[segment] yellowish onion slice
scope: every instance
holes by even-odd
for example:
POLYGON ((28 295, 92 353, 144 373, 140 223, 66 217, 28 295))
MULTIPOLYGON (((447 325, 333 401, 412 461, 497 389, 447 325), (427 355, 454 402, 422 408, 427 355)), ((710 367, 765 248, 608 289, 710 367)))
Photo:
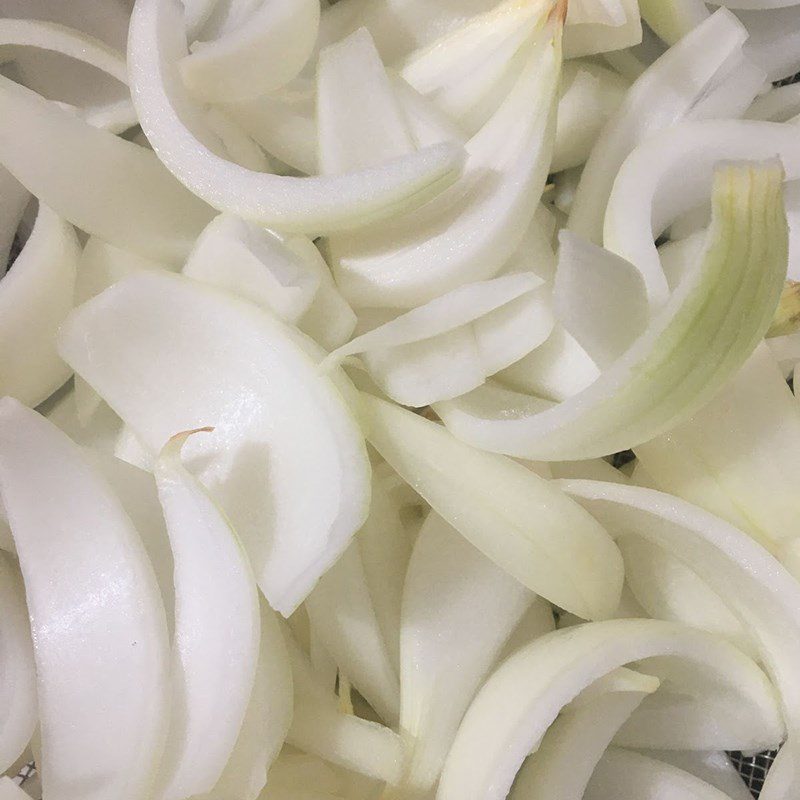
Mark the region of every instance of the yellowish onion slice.
POLYGON ((78 447, 41 416, 7 397, 0 404, 0 490, 20 560, 34 640, 44 792, 68 800, 115 797, 138 800, 149 797, 162 746, 168 708, 168 646, 164 610, 152 568, 138 534, 106 482, 85 462, 78 447), (98 591, 98 575, 113 591, 98 591))
POLYGON ((547 482, 513 461, 476 450, 458 441, 441 426, 386 402, 362 393, 361 398, 368 439, 395 470, 476 548, 531 590, 584 618, 601 618, 612 614, 618 603, 622 577, 621 557, 602 529, 592 523, 547 482))
MULTIPOLYGON (((155 272, 132 275, 76 310, 62 329, 60 348, 62 355, 115 410, 153 454, 175 432, 214 424, 215 432, 187 445, 187 455, 203 482, 231 520, 249 554, 259 584, 273 607, 288 616, 345 548, 365 518, 369 488, 369 467, 362 435, 334 382, 318 373, 316 362, 323 355, 313 342, 251 304, 184 277, 155 272), (309 491, 316 499, 311 505, 300 498, 309 491)), ((342 389, 348 391, 345 377, 335 377, 342 389)))

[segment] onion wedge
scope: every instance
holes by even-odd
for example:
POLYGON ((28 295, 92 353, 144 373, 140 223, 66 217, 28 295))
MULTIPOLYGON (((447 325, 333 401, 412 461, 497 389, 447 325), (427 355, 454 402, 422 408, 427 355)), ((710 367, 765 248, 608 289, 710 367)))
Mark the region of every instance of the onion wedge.
POLYGON ((44 793, 68 800, 102 799, 143 800, 149 797, 163 741, 168 707, 168 646, 164 610, 152 568, 134 527, 105 482, 85 462, 78 447, 35 412, 6 397, 0 404, 0 492, 13 534, 25 584, 36 663, 44 793), (114 591, 98 591, 98 577, 114 591))
MULTIPOLYGON (((187 455, 202 481, 230 519, 249 554, 259 585, 274 608, 287 616, 300 604, 319 578, 342 553, 365 518, 369 494, 369 468, 363 438, 334 382, 318 373, 316 362, 323 355, 313 342, 247 302, 184 277, 155 272, 132 275, 77 309, 64 325, 60 339, 61 356, 107 401, 153 454, 176 432, 214 424, 215 432, 187 444, 187 455), (314 504, 301 500, 311 491, 314 504)), ((346 379, 340 373, 335 379, 348 391, 346 379)))

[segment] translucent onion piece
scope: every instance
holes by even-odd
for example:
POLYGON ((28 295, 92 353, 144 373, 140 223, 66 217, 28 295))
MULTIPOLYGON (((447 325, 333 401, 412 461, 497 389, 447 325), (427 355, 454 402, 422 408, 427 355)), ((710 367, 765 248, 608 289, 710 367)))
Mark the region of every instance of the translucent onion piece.
POLYGON ((711 785, 680 769, 638 753, 613 747, 602 758, 587 788, 584 800, 640 800, 645 797, 657 797, 666 800, 682 800, 687 797, 696 800, 730 800, 729 796, 711 785))
POLYGON ((640 0, 640 8, 642 17, 653 31, 668 45, 673 46, 682 38, 695 28, 702 24, 710 15, 702 0, 640 0))
POLYGON ((564 229, 560 235, 559 260, 554 288, 554 306, 558 319, 600 367, 607 367, 623 354, 644 331, 649 320, 649 311, 644 282, 640 273, 630 263, 564 229))
POLYGON ((747 532, 768 549, 780 555, 783 547, 797 536, 797 500, 793 478, 800 449, 800 409, 769 350, 762 345, 716 397, 688 420, 665 434, 637 448, 637 454, 659 487, 709 510, 747 532))
POLYGON ((321 640, 337 665, 381 717, 389 723, 394 723, 398 717, 400 700, 397 670, 390 658, 372 601, 359 548, 358 541, 354 541, 341 557, 321 579, 305 602, 313 630, 318 631, 321 640))
POLYGON ((173 674, 173 703, 159 795, 166 800, 177 800, 210 791, 217 783, 237 741, 254 683, 260 637, 260 618, 256 585, 247 557, 230 525, 197 480, 183 467, 180 450, 191 433, 175 435, 163 449, 155 465, 155 475, 174 559, 175 607, 175 628, 173 674))
POLYGON ((218 209, 283 230, 318 232, 359 226, 392 214, 430 198, 456 179, 461 167, 462 155, 458 148, 443 144, 363 172, 331 177, 300 179, 254 172, 220 158, 205 147, 182 119, 191 103, 183 94, 175 63, 185 52, 178 0, 138 0, 131 21, 128 63, 134 101, 144 130, 160 159, 189 189, 218 209))
POLYGON ((567 24, 582 24, 591 23, 615 26, 623 25, 626 20, 625 10, 621 0, 575 0, 569 7, 567 18, 567 24))
POLYGON ((6 126, 0 133, 0 161, 24 186, 58 214, 82 229, 120 247, 160 261, 172 262, 182 260, 199 232, 212 216, 212 210, 180 186, 162 166, 153 153, 144 148, 92 127, 69 112, 5 78, 0 78, 0 108, 3 114, 15 120, 13 128, 6 126), (92 192, 76 192, 75 186, 92 185, 92 192))
POLYGON ((579 498, 600 519, 616 531, 633 532, 663 547, 690 566, 734 611, 757 643, 761 660, 781 695, 781 706, 788 731, 788 739, 768 776, 761 797, 770 800, 795 797, 799 780, 793 766, 798 762, 798 739, 800 735, 798 665, 800 661, 800 637, 793 632, 800 626, 797 610, 800 605, 800 590, 796 581, 770 554, 743 533, 722 520, 677 498, 648 489, 588 481, 571 481, 563 484, 572 495, 579 498))
POLYGON ((462 799, 498 800, 505 797, 524 758, 538 747, 543 736, 563 707, 587 686, 622 665, 649 656, 664 654, 679 656, 700 669, 717 674, 720 684, 762 715, 772 715, 773 724, 780 725, 773 689, 755 663, 726 642, 710 635, 669 623, 651 620, 614 620, 577 626, 547 635, 511 657, 487 680, 468 710, 444 767, 437 796, 438 800, 462 799))
POLYGON ((365 518, 369 485, 369 467, 361 434, 333 383, 318 373, 314 360, 322 355, 312 342, 250 304, 188 279, 166 273, 143 273, 128 277, 76 311, 63 328, 60 346, 62 354, 128 424, 149 450, 154 451, 176 430, 187 430, 213 423, 216 432, 188 445, 187 454, 199 459, 199 476, 228 515, 248 550, 259 584, 274 608, 288 615, 301 602, 323 572, 337 559, 365 518), (299 490, 314 492, 315 503, 297 502, 299 490), (160 386, 157 400, 151 393, 151 386, 160 386))
POLYGON ((183 269, 184 275, 227 290, 264 308, 286 322, 296 324, 309 309, 319 286, 319 277, 308 270, 303 261, 286 247, 278 236, 260 227, 224 213, 212 221, 199 237, 183 269))
POLYGON ((35 647, 44 794, 71 800, 119 798, 142 800, 149 796, 165 730, 168 699, 168 646, 164 611, 150 563, 136 531, 106 483, 85 463, 77 446, 40 416, 7 397, 0 404, 0 490, 19 554, 35 647), (98 580, 108 590, 98 592, 98 580))
POLYGON ((316 38, 320 13, 319 0, 263 0, 247 21, 236 29, 212 41, 195 41, 191 47, 191 54, 184 57, 179 64, 182 79, 194 96, 209 102, 228 101, 255 97, 283 86, 298 74, 312 52, 316 38))
POLYGON ((0 773, 4 772, 16 762, 30 741, 37 723, 36 675, 35 671, 33 647, 23 584, 17 567, 10 556, 0 551, 0 606, 4 610, 0 619, 0 651, 3 655, 3 669, 0 675, 0 767, 0 773))
POLYGON ((615 0, 618 15, 620 11, 624 14, 624 21, 621 25, 614 19, 607 24, 596 22, 587 22, 579 24, 568 24, 565 39, 565 57, 571 58, 618 50, 638 44, 642 39, 642 28, 637 0, 615 0))
POLYGON ((555 629, 555 619, 551 605, 541 597, 535 596, 532 602, 507 640, 496 661, 496 666, 517 650, 529 644, 539 637, 551 632, 555 629))
POLYGON ((80 250, 74 230, 46 206, 41 205, 33 231, 10 271, 0 281, 0 395, 11 395, 31 407, 41 403, 69 378, 70 370, 58 356, 55 343, 57 330, 72 308, 77 266, 80 250))
POLYGON ((726 794, 730 800, 751 800, 752 796, 742 777, 731 761, 727 754, 721 752, 683 751, 649 751, 646 755, 659 760, 683 770, 708 783, 726 794))
POLYGON ((375 230, 335 239, 331 244, 334 274, 346 298, 356 307, 387 307, 406 308, 418 306, 466 282, 485 279, 495 275, 521 244, 538 204, 551 157, 552 133, 555 123, 555 96, 560 66, 560 19, 545 25, 515 85, 489 122, 467 144, 467 167, 458 182, 427 205, 375 230))
POLYGON ((603 215, 619 168, 627 156, 643 138, 681 119, 699 98, 720 71, 739 53, 746 38, 746 32, 732 14, 721 10, 660 58, 633 85, 618 111, 605 126, 586 164, 569 219, 569 229, 596 244, 603 244, 603 215), (659 103, 652 103, 652 97, 659 97, 659 103))
POLYGON ((705 252, 694 273, 682 282, 665 306, 631 348, 584 391, 553 407, 540 400, 488 384, 460 400, 437 404, 437 411, 454 434, 477 447, 536 460, 575 460, 606 455, 635 446, 674 426, 703 406, 748 357, 768 327, 783 284, 787 243, 785 218, 781 196, 782 169, 774 164, 762 166, 731 164, 720 168, 714 178, 713 221, 708 231, 705 252))
MULTIPOLYGON (((525 800, 545 796, 558 800, 582 800, 587 785, 594 770, 618 729, 647 696, 659 687, 659 679, 626 671, 624 679, 611 689, 584 699, 581 695, 565 708, 548 730, 536 752, 524 763, 516 778, 510 796, 511 800, 525 800)), ((588 690, 594 693, 597 689, 593 686, 588 690)))
POLYGON ((486 558, 433 511, 423 525, 413 551, 404 589, 401 623, 401 706, 400 729, 408 750, 400 793, 424 797, 434 786, 462 718, 479 685, 483 681, 508 638, 536 597, 521 584, 486 558))
POLYGON ((370 441, 394 469, 439 513, 477 548, 526 587, 584 618, 600 618, 610 615, 618 604, 622 578, 620 555, 601 528, 593 524, 547 482, 513 461, 475 450, 453 438, 443 427, 386 402, 362 393, 361 399, 370 441))

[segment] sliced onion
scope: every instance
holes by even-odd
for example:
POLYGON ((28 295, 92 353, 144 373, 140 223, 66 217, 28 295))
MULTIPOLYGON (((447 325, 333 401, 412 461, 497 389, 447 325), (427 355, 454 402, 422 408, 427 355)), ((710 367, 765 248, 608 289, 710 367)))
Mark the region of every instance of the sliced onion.
POLYGON ((617 50, 638 44, 642 39, 642 27, 637 0, 613 0, 616 7, 614 18, 606 22, 583 22, 579 24, 568 24, 565 39, 565 57, 571 58, 617 50), (624 14, 624 22, 620 25, 617 19, 624 14))
POLYGON ((647 755, 685 771, 710 784, 727 795, 728 800, 751 800, 752 796, 742 777, 727 754, 719 752, 683 751, 648 751, 647 755))
POLYGON ((168 648, 164 610, 150 563, 136 531, 106 483, 85 463, 78 448, 42 417, 8 397, 0 403, 0 489, 20 560, 34 641, 37 681, 44 793, 68 800, 112 797, 139 800, 149 796, 163 742, 168 704, 168 648), (98 575, 106 588, 98 590, 98 575))
POLYGON ((401 625, 401 675, 402 697, 400 727, 408 752, 399 793, 422 797, 433 788, 462 718, 479 685, 485 678, 507 640, 535 598, 525 587, 486 558, 433 511, 423 525, 413 551, 404 589, 401 625))
POLYGON ((0 800, 30 800, 30 796, 9 777, 0 777, 0 800))
POLYGON ((618 604, 622 578, 620 557, 601 528, 587 524, 587 519, 547 482, 514 462, 475 450, 453 438, 443 427, 364 393, 361 397, 370 442, 397 472, 474 546, 531 590, 585 618, 601 618, 611 614, 618 604), (530 520, 538 520, 531 528, 530 520))
POLYGON ((440 145, 363 172, 327 178, 298 179, 253 172, 218 157, 201 142, 182 117, 192 117, 191 102, 183 95, 176 64, 185 52, 178 0, 138 0, 131 21, 128 62, 134 102, 143 128, 160 159, 193 192, 216 208, 283 230, 306 232, 328 231, 363 225, 430 198, 456 179, 461 167, 461 153, 451 145, 440 145))
POLYGON ((709 12, 702 0, 640 0, 640 8, 642 17, 653 31, 668 45, 673 46, 696 27, 700 26, 709 17, 709 12))
POLYGON ((155 474, 174 559, 175 607, 175 632, 172 682, 173 704, 158 795, 166 800, 177 800, 210 791, 218 781, 237 741, 254 683, 260 638, 260 619, 256 584, 246 555, 232 528, 203 488, 181 463, 181 448, 192 433, 175 435, 165 446, 156 462, 155 474))
POLYGON ((17 567, 10 556, 0 551, 0 606, 4 610, 0 622, 0 650, 3 654, 3 670, 0 677, 0 772, 5 772, 15 763, 30 742, 38 721, 34 654, 23 583, 17 567))
POLYGON ((288 616, 341 553, 365 518, 369 485, 369 469, 363 439, 336 386, 318 373, 315 362, 322 354, 310 340, 246 302, 183 277, 162 273, 142 273, 130 276, 74 312, 61 331, 60 353, 131 427, 151 454, 176 432, 214 424, 215 432, 187 446, 187 454, 197 466, 200 478, 225 511, 248 550, 258 582, 273 607, 288 616), (309 491, 316 498, 312 505, 300 499, 309 491))
POLYGON ((228 101, 258 96, 284 85, 298 74, 310 55, 315 43, 320 13, 319 0, 264 0, 244 24, 215 40, 193 42, 190 53, 179 62, 181 76, 188 89, 197 97, 209 102, 228 101))
POLYGON ((46 206, 41 205, 33 231, 9 273, 4 276, 0 285, 0 395, 10 395, 32 407, 45 400, 69 378, 70 370, 56 353, 55 339, 58 328, 72 309, 77 267, 80 249, 74 230, 46 206))
POLYGON ((728 165, 717 171, 714 186, 714 221, 708 233, 705 253, 698 269, 677 288, 668 303, 629 350, 584 391, 555 406, 535 397, 517 394, 490 383, 459 400, 437 404, 437 411, 454 434, 477 447, 536 460, 574 460, 605 455, 633 447, 669 429, 702 407, 749 356, 768 326, 782 287, 786 260, 786 226, 781 197, 782 169, 775 164, 762 166, 728 165))

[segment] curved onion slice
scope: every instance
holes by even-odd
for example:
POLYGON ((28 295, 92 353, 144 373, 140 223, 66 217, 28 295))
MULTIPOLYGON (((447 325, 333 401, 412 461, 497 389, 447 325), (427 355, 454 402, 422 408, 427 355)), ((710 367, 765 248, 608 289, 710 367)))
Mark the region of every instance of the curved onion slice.
POLYGON ((666 800, 683 800, 688 797, 694 800, 731 800, 727 794, 683 770, 639 753, 612 747, 601 759, 584 795, 585 800, 640 800, 645 797, 657 797, 666 800))
POLYGON ((511 800, 528 800, 546 796, 556 800, 582 800, 587 785, 594 770, 617 731, 644 699, 658 689, 659 679, 623 669, 605 692, 595 685, 604 681, 597 681, 587 691, 593 695, 585 698, 580 695, 565 708, 548 730, 536 752, 524 763, 515 780, 510 796, 511 800))
POLYGON ((408 752, 399 794, 423 797, 435 784, 462 717, 480 684, 485 678, 507 640, 535 598, 529 590, 486 558, 433 511, 423 524, 412 554, 404 589, 401 623, 401 704, 400 729, 408 752))
POLYGON ((596 244, 602 244, 604 212, 618 171, 627 156, 643 138, 682 119, 711 83, 740 53, 747 33, 732 14, 721 10, 656 61, 632 86, 618 111, 605 126, 585 166, 569 218, 569 229, 596 244), (659 97, 659 102, 653 104, 652 97, 659 97))
POLYGON ((614 620, 582 625, 555 632, 539 639, 510 658, 487 680, 467 712, 445 764, 437 796, 438 800, 461 799, 499 800, 505 797, 524 758, 539 745, 543 736, 562 708, 582 690, 617 667, 650 656, 666 654, 683 658, 700 670, 717 676, 718 682, 750 708, 749 714, 773 726, 777 736, 781 736, 781 723, 773 689, 756 664, 724 640, 674 624, 651 620, 614 620))
POLYGON ((0 132, 0 162, 30 191, 57 213, 80 228, 120 247, 154 259, 171 262, 183 260, 194 239, 212 215, 212 210, 177 183, 149 150, 91 126, 74 115, 6 78, 0 77, 0 112, 15 121, 13 126, 3 126, 0 132), (75 192, 75 186, 92 185, 92 192, 75 192))
POLYGON ((785 8, 775 9, 767 13, 749 10, 738 11, 737 15, 748 31, 749 36, 746 48, 747 55, 766 72, 768 81, 774 81, 793 76, 800 68, 800 55, 798 55, 798 44, 800 40, 800 3, 785 8))
POLYGON ((475 547, 531 590, 584 618, 601 618, 612 614, 618 603, 622 580, 621 557, 602 529, 592 524, 550 484, 515 462, 473 449, 457 440, 441 426, 386 402, 362 393, 361 400, 370 442, 396 471, 475 547))
POLYGON ((542 6, 535 44, 516 82, 498 110, 466 145, 467 161, 463 176, 449 189, 423 207, 403 215, 376 230, 335 238, 330 244, 334 274, 346 298, 356 307, 385 307, 406 308, 418 306, 466 282, 493 277, 518 248, 537 209, 550 160, 555 119, 555 100, 560 64, 561 19, 554 9, 555 19, 543 25, 549 2, 542 6))
POLYGON ((144 800, 149 794, 162 744, 168 706, 168 647, 164 610, 150 563, 135 529, 107 485, 83 459, 79 448, 45 419, 8 397, 0 402, 0 491, 13 533, 24 579, 35 649, 44 793, 67 800, 113 797, 128 800, 144 800), (98 579, 113 590, 98 592, 98 579))
POLYGON ((143 128, 160 159, 191 191, 218 209, 283 230, 310 232, 328 231, 364 225, 430 198, 456 179, 461 167, 462 153, 451 145, 439 145, 369 170, 346 175, 300 179, 254 172, 220 158, 204 146, 181 118, 191 111, 190 102, 182 93, 176 63, 185 49, 178 0, 138 0, 131 19, 128 60, 134 102, 143 128))
POLYGON ((721 752, 683 751, 661 751, 657 750, 646 753, 651 757, 683 770, 712 785, 727 795, 726 800, 751 800, 752 796, 742 777, 727 754, 721 752))
POLYGON ((238 100, 257 96, 281 87, 298 74, 312 52, 316 39, 320 13, 319 0, 262 0, 260 5, 247 21, 235 30, 212 41, 197 41, 192 44, 190 53, 179 62, 180 75, 188 88, 197 98, 210 102, 238 100))
POLYGON ((11 557, 0 551, 0 631, 0 651, 3 657, 3 668, 0 674, 0 755, 0 773, 4 772, 16 762, 30 741, 37 723, 36 678, 33 647, 23 584, 18 570, 11 557))
POLYGON ((187 452, 199 469, 199 477, 229 517, 250 556, 260 586, 275 609, 289 615, 305 597, 323 572, 338 558, 366 516, 369 488, 369 466, 361 433, 332 381, 319 374, 315 362, 321 352, 310 340, 246 302, 183 277, 165 273, 142 273, 130 276, 76 310, 61 329, 60 352, 125 421, 152 453, 175 432, 214 424, 216 432, 188 444, 187 452), (313 504, 302 500, 311 493, 313 504))
POLYGON ((56 351, 55 341, 57 330, 72 308, 77 266, 80 249, 74 230, 46 206, 41 205, 33 231, 13 266, 0 283, 0 395, 11 395, 27 405, 34 406, 42 402, 69 378, 70 370, 59 357, 56 351))
POLYGON ((247 557, 232 528, 196 479, 182 466, 180 449, 193 432, 175 435, 162 449, 154 471, 174 559, 175 609, 175 628, 173 674, 173 705, 158 795, 166 800, 179 800, 209 791, 218 781, 237 740, 254 683, 260 636, 260 625, 257 589, 247 557))
POLYGON ((707 235, 706 249, 698 268, 679 285, 666 305, 630 349, 584 391, 555 406, 534 397, 517 394, 489 384, 458 400, 437 404, 437 411, 454 434, 477 447, 536 460, 575 460, 605 455, 633 447, 665 431, 701 408, 748 357, 769 326, 784 281, 787 255, 787 230, 781 195, 783 172, 775 163, 760 166, 731 164, 720 168, 714 176, 713 219, 707 235))
POLYGON ((590 481, 565 481, 562 485, 616 532, 633 532, 663 547, 687 564, 713 589, 741 620, 757 644, 761 659, 780 693, 783 713, 788 731, 788 739, 767 779, 762 796, 769 800, 794 797, 800 781, 794 766, 798 761, 798 742, 800 731, 798 666, 800 659, 800 623, 797 610, 800 606, 800 588, 788 572, 765 550, 736 528, 697 507, 671 496, 649 489, 590 481))

